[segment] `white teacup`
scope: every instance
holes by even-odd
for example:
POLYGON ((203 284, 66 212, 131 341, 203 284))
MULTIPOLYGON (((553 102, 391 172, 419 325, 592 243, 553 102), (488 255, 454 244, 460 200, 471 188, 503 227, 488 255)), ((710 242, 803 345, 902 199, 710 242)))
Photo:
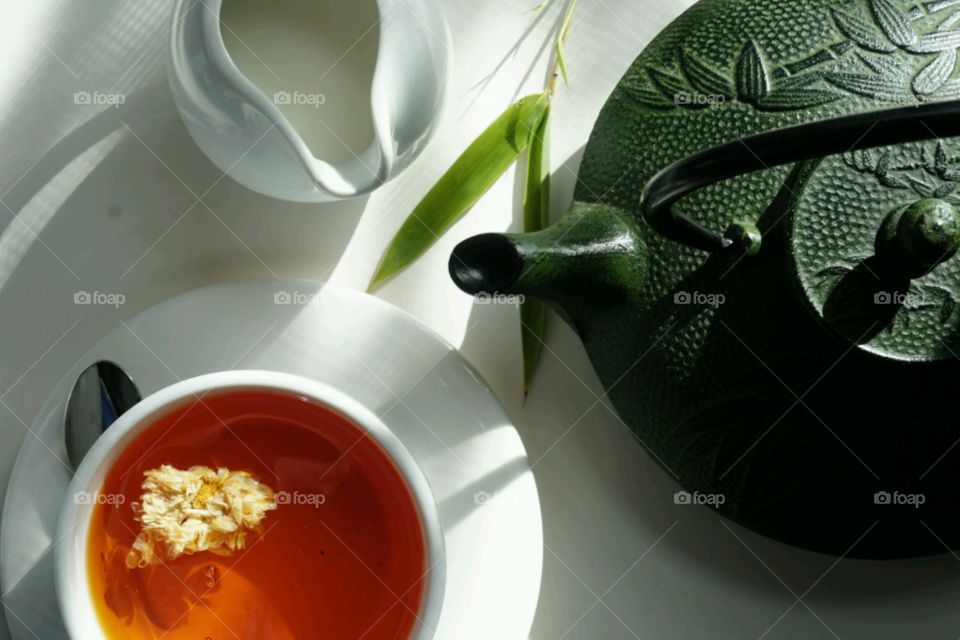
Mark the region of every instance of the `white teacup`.
POLYGON ((80 495, 97 495, 109 471, 125 449, 158 418, 211 392, 272 391, 306 399, 328 408, 348 419, 368 434, 392 460, 407 484, 419 512, 425 551, 425 592, 411 640, 431 640, 438 623, 446 582, 444 543, 435 497, 421 469, 408 450, 379 418, 352 398, 324 384, 296 375, 265 371, 229 371, 204 375, 176 383, 145 398, 117 420, 99 439, 85 457, 68 488, 59 516, 55 549, 55 582, 60 610, 69 636, 75 640, 102 640, 106 637, 96 612, 88 579, 88 538, 94 503, 74 499, 80 495))

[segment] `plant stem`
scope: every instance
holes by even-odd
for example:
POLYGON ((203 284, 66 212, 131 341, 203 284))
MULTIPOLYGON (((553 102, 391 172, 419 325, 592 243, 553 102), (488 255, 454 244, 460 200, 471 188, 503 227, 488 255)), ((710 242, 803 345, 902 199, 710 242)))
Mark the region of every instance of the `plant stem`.
POLYGON ((564 55, 563 50, 569 35, 572 20, 578 1, 579 0, 568 0, 565 14, 559 30, 556 45, 554 49, 552 68, 545 90, 548 100, 552 101, 564 61, 564 55))

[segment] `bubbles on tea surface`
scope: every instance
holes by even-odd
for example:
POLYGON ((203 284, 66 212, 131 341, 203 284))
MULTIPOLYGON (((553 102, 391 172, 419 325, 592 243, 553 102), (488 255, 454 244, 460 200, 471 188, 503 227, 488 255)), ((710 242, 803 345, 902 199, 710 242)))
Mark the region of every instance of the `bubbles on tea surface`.
POLYGON ((204 571, 204 584, 210 589, 216 587, 220 577, 219 570, 215 565, 211 564, 206 567, 204 571))

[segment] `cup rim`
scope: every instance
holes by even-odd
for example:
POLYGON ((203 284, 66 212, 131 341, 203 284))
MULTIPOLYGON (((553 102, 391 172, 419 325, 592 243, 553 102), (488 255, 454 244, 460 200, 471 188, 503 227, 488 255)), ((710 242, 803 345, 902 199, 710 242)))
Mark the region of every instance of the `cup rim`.
POLYGON ((278 391, 304 397, 344 417, 366 432, 393 462, 405 482, 418 509, 425 548, 424 586, 425 593, 410 640, 430 640, 434 637, 443 603, 446 581, 445 543, 436 498, 420 466, 406 447, 378 416, 350 396, 326 384, 299 375, 263 370, 233 370, 206 374, 180 381, 150 394, 125 413, 102 434, 77 468, 64 496, 57 523, 54 549, 55 585, 59 609, 69 637, 79 640, 107 640, 104 630, 94 608, 93 597, 85 577, 87 566, 87 546, 92 505, 80 504, 70 497, 85 491, 93 493, 100 489, 107 473, 125 448, 157 418, 194 398, 200 393, 265 390, 278 391))

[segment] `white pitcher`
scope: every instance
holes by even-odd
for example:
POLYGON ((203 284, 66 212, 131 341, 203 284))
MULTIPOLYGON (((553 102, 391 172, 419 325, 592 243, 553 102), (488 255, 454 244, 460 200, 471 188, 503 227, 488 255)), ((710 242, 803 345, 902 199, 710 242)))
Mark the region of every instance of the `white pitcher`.
POLYGON ((369 193, 401 171, 420 153, 433 130, 442 107, 450 68, 450 35, 437 0, 368 0, 367 15, 357 17, 362 1, 341 0, 178 0, 174 11, 169 76, 174 98, 191 136, 207 156, 223 171, 252 190, 280 199, 304 202, 325 202, 369 193), (335 70, 341 78, 333 96, 282 84, 290 64, 301 69, 317 56, 309 30, 313 24, 336 37, 362 26, 367 30, 354 43, 341 42, 347 52, 315 73, 324 78, 335 70), (371 55, 371 77, 358 72, 356 79, 338 63, 363 42, 367 33, 378 39, 371 55), (287 14, 275 16, 251 15, 247 21, 256 29, 256 43, 248 47, 242 21, 232 25, 221 12, 237 7, 261 11, 272 6, 287 14), (353 150, 345 140, 350 138, 355 145, 362 130, 369 130, 370 143, 353 150), (332 100, 344 125, 328 124, 332 100), (288 13, 297 2, 305 12, 301 19, 288 13), (290 34, 304 33, 302 54, 290 34), (259 68, 264 71, 256 83, 250 70, 259 68), (270 30, 275 22, 279 26, 275 37, 270 30), (238 62, 248 65, 245 74, 238 62))

